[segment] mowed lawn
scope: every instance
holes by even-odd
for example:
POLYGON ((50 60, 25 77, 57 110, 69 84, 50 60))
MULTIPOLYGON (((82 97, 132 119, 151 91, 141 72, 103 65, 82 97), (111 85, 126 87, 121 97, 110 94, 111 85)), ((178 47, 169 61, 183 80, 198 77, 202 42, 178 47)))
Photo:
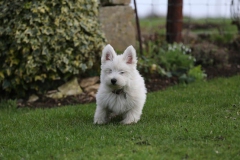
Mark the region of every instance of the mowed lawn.
POLYGON ((167 159, 171 160, 176 159, 202 159, 235 160, 240 159, 240 76, 236 76, 229 78, 220 78, 204 82, 198 82, 187 85, 178 85, 159 92, 149 93, 141 120, 137 124, 131 125, 122 125, 118 123, 119 119, 116 119, 108 125, 93 125, 93 117, 95 109, 95 104, 75 105, 49 109, 17 109, 14 101, 5 101, 0 104, 0 159, 67 159, 71 160, 88 159, 167 159))

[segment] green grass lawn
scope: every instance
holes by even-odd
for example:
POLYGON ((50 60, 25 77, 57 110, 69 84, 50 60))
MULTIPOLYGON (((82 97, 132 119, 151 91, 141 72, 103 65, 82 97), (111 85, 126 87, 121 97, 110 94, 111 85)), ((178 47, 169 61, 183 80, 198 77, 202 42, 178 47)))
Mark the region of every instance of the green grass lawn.
POLYGON ((0 105, 0 159, 97 159, 178 159, 209 159, 236 160, 240 158, 240 76, 236 76, 231 78, 222 78, 216 79, 206 82, 198 82, 188 85, 182 85, 171 87, 166 90, 148 94, 147 102, 143 111, 142 119, 136 124, 132 125, 120 125, 116 120, 107 125, 93 125, 93 117, 95 108, 95 104, 78 105, 47 109, 16 109, 14 101, 2 102, 0 105))

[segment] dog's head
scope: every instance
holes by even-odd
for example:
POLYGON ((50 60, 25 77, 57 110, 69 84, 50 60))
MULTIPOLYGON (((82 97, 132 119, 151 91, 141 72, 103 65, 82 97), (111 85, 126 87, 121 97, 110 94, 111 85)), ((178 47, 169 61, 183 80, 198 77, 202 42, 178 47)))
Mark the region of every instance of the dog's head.
POLYGON ((119 55, 117 55, 112 46, 108 44, 103 50, 102 53, 101 61, 102 65, 101 66, 101 83, 104 83, 110 87, 114 89, 118 89, 122 88, 127 85, 136 72, 136 67, 137 61, 136 52, 133 46, 129 46, 124 52, 123 54, 119 55))

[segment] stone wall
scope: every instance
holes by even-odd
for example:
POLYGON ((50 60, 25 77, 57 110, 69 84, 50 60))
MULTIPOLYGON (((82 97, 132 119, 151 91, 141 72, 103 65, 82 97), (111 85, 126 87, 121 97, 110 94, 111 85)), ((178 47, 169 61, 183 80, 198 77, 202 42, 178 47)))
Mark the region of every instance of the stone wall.
POLYGON ((134 11, 129 5, 129 4, 131 0, 109 0, 107 1, 101 2, 101 6, 99 10, 99 18, 101 25, 102 23, 102 28, 108 43, 112 45, 115 50, 121 52, 125 50, 129 45, 131 45, 135 46, 136 44, 135 20, 135 15, 134 11))

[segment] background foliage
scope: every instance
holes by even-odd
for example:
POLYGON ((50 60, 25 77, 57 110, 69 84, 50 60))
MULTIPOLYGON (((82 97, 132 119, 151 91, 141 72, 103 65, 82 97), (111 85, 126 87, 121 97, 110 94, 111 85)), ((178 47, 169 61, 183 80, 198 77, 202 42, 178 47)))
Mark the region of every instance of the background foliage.
POLYGON ((44 0, 40 1, 20 0, 9 1, 5 0, 0 2, 0 52, 0 89, 9 92, 17 92, 19 96, 23 96, 30 90, 41 92, 54 86, 57 80, 67 80, 73 76, 79 74, 92 67, 100 53, 104 44, 105 39, 100 29, 100 26, 97 20, 98 11, 97 6, 97 1, 93 0, 83 1, 85 0, 44 0))
POLYGON ((144 51, 144 55, 143 56, 139 58, 139 68, 144 74, 147 73, 164 75, 168 77, 177 77, 181 83, 182 82, 187 83, 196 80, 203 80, 206 76, 206 74, 202 70, 200 65, 195 65, 195 61, 196 61, 195 57, 190 54, 192 51, 190 48, 182 44, 183 43, 177 44, 178 43, 171 44, 167 44, 167 43, 163 41, 162 43, 158 41, 149 41, 146 46, 144 51))

